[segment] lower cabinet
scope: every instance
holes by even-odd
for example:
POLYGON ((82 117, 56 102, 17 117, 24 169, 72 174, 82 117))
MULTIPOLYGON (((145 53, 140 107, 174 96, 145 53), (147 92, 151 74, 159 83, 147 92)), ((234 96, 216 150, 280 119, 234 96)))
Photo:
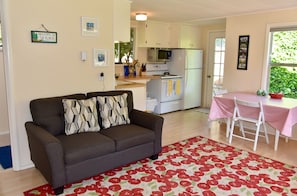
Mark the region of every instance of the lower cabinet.
POLYGON ((130 85, 126 85, 128 86, 126 87, 116 88, 119 90, 128 90, 132 91, 133 95, 133 98, 134 108, 142 111, 146 111, 146 88, 145 84, 144 86, 130 87, 128 87, 130 85))

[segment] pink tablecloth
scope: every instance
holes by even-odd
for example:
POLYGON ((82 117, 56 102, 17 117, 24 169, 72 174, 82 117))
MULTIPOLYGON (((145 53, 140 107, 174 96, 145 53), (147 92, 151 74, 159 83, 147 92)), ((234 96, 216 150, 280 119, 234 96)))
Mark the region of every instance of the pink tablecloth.
POLYGON ((265 119, 267 123, 268 123, 273 127, 280 131, 280 133, 286 136, 291 137, 292 133, 292 128, 297 122, 297 99, 286 98, 278 99, 272 99, 268 96, 269 97, 258 96, 254 94, 242 93, 227 93, 227 94, 216 96, 213 99, 209 115, 209 120, 215 120, 223 118, 228 118, 232 117, 234 108, 234 97, 237 97, 239 99, 249 101, 262 101, 263 105, 265 119))

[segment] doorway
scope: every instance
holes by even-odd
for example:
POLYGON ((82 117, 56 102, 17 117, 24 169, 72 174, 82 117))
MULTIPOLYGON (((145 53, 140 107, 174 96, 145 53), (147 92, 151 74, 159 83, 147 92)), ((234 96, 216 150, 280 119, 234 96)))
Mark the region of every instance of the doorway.
POLYGON ((210 32, 209 35, 209 43, 208 62, 207 74, 206 89, 206 108, 210 108, 214 90, 221 89, 223 89, 224 68, 225 48, 225 32, 223 31, 218 31, 214 32, 210 32))
POLYGON ((1 1, 0 8, 1 13, 0 16, 0 95, 0 110, 1 114, 0 119, 0 149, 1 153, 0 166, 0 170, 4 168, 4 169, 12 167, 11 166, 11 150, 10 146, 11 142, 10 140, 9 121, 8 109, 7 94, 7 89, 5 73, 4 55, 4 51, 2 43, 3 27, 2 19, 3 13, 2 3, 1 1))

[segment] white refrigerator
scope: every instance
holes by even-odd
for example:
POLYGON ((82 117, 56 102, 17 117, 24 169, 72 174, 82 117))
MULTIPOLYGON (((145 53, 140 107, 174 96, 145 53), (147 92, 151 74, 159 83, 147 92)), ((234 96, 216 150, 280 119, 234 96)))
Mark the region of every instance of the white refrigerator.
POLYGON ((202 78, 202 72, 203 64, 202 66, 203 58, 203 51, 195 49, 173 49, 172 52, 172 59, 169 65, 169 70, 171 74, 181 75, 184 81, 183 84, 183 96, 181 109, 188 109, 201 106, 201 100, 202 78))

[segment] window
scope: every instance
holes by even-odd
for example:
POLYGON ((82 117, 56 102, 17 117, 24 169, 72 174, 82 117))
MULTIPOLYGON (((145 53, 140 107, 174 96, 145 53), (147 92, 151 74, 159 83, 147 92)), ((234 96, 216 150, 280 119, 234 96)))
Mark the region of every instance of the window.
POLYGON ((269 65, 269 72, 268 85, 269 83, 268 92, 280 92, 284 93, 284 97, 297 98, 297 79, 296 81, 297 75, 297 27, 295 28, 273 28, 270 30, 271 36, 270 54, 269 65))
POLYGON ((128 59, 128 62, 132 62, 134 58, 134 44, 135 32, 135 28, 131 28, 130 31, 130 42, 116 42, 114 45, 114 58, 115 63, 119 63, 118 64, 122 63, 126 63, 128 59))
POLYGON ((214 61, 214 65, 213 80, 213 88, 214 90, 218 89, 222 89, 223 87, 224 66, 225 48, 225 38, 216 38, 215 41, 214 61))

